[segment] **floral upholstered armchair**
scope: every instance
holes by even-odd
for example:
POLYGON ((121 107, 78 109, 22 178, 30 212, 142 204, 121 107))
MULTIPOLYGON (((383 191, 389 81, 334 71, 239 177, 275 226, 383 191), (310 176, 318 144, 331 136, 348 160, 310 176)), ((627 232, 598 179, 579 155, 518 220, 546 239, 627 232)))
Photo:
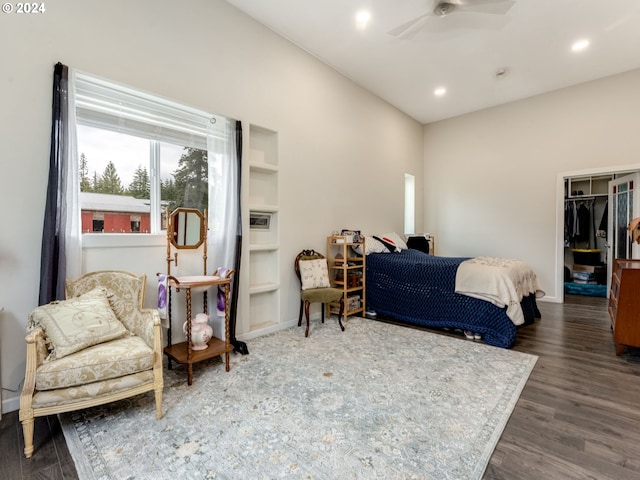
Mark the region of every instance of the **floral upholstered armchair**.
POLYGON ((34 418, 103 404, 150 391, 155 393, 156 418, 161 418, 163 381, 162 360, 162 335, 158 310, 143 308, 146 282, 146 276, 122 271, 96 271, 66 282, 66 300, 38 307, 30 314, 26 335, 27 351, 25 382, 20 398, 20 418, 23 428, 25 457, 31 457, 33 450, 34 418))

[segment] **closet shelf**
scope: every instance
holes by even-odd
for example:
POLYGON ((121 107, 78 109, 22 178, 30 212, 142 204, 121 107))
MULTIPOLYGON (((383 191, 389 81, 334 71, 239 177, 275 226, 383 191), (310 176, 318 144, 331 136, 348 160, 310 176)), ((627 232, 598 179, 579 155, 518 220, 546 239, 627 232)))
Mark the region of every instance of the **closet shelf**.
POLYGON ((595 194, 583 195, 568 195, 565 199, 565 201, 570 200, 588 200, 598 198, 605 198, 609 195, 606 193, 599 194, 597 193, 593 193, 595 194))

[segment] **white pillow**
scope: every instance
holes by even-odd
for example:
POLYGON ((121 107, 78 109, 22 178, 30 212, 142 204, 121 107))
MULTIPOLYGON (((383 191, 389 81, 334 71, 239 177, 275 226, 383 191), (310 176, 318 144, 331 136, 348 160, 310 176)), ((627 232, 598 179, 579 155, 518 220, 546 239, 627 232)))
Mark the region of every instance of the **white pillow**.
POLYGON ((331 287, 330 286, 327 263, 326 259, 315 259, 313 260, 303 260, 299 261, 299 267, 302 286, 302 290, 331 287))
POLYGON ((103 287, 97 287, 83 295, 66 300, 54 302, 38 307, 31 312, 30 319, 32 325, 42 326, 53 348, 49 359, 58 359, 91 346, 125 336, 128 332, 124 325, 118 320, 111 308, 107 294, 107 290, 103 287))

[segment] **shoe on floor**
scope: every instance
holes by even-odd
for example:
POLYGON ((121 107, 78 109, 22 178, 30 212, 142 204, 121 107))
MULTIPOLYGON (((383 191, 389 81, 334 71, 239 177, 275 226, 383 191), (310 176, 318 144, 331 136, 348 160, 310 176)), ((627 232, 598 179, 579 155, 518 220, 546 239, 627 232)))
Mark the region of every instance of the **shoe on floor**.
POLYGON ((464 330, 463 332, 466 338, 471 340, 474 339, 474 333, 472 331, 468 330, 464 330))
POLYGON ((474 332, 473 334, 473 338, 476 340, 480 340, 482 339, 482 335, 478 332, 474 332))

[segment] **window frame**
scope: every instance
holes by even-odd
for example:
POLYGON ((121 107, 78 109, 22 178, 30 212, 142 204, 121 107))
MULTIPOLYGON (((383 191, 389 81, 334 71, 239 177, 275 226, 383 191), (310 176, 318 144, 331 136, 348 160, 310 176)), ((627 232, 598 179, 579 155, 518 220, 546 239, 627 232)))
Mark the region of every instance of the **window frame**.
MULTIPOLYGON (((76 116, 75 124, 126 134, 149 140, 149 160, 148 165, 150 188, 150 233, 109 233, 81 232, 83 247, 89 248, 158 246, 166 244, 166 233, 162 228, 161 179, 161 144, 165 143, 184 147, 197 148, 208 152, 208 157, 216 153, 209 151, 208 144, 216 123, 224 124, 227 118, 208 113, 162 97, 81 72, 75 72, 74 91, 76 116), (123 99, 123 118, 118 117, 116 101, 121 95, 123 99), (89 94, 95 86, 97 94, 95 99, 89 94), (137 99, 143 110, 135 111, 137 99), (146 125, 140 118, 148 118, 150 123, 146 125), (167 118, 161 118, 162 112, 166 112, 167 118), (166 139, 163 132, 169 132, 166 139), (108 99, 113 99, 114 103, 109 103, 108 99)), ((77 162, 80 158, 80 152, 78 147, 77 162)), ((82 212, 82 203, 78 208, 82 212)))

